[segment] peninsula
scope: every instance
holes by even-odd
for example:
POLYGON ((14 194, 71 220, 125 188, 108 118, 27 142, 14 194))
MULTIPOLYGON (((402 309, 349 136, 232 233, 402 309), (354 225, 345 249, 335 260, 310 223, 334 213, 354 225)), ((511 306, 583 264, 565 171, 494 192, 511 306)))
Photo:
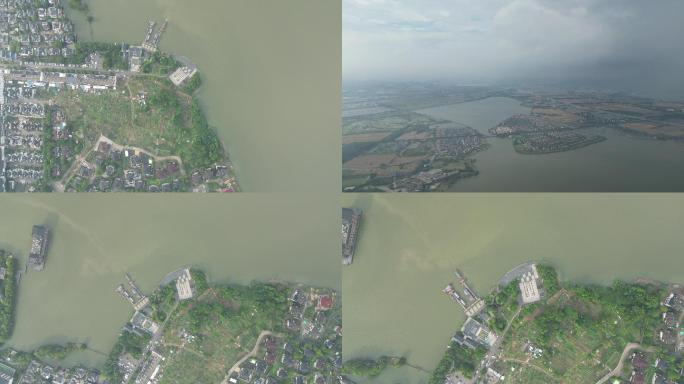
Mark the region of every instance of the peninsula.
POLYGON ((88 8, 82 1, 45 0, 0 0, 0 17, 6 21, 0 24, 0 191, 108 192, 113 191, 152 192, 230 192, 239 190, 233 167, 215 130, 209 126, 195 94, 201 83, 199 68, 186 57, 160 51, 159 45, 168 24, 151 21, 141 44, 91 42, 79 41, 65 9, 66 5, 82 12, 88 8))
POLYGON ((452 338, 444 355, 429 379, 430 384, 521 383, 585 383, 589 384, 618 383, 645 383, 674 384, 681 383, 684 376, 684 360, 681 355, 684 345, 684 332, 681 327, 684 316, 684 286, 641 280, 633 282, 615 281, 611 286, 561 282, 554 267, 531 262, 519 266, 504 275, 495 289, 482 299, 482 305, 472 308, 479 299, 459 274, 462 289, 457 292, 451 283, 444 292, 454 301, 465 309, 467 319, 452 338))
POLYGON ((139 384, 196 383, 231 384, 235 383, 266 384, 289 382, 298 384, 313 383, 321 384, 336 383, 341 373, 341 297, 336 290, 286 282, 254 282, 248 285, 210 283, 203 272, 195 269, 182 268, 167 275, 153 292, 143 293, 131 275, 126 274, 124 282, 114 290, 132 305, 132 316, 121 329, 116 343, 102 368, 71 367, 62 361, 73 352, 89 348, 84 344, 47 345, 28 352, 6 349, 0 350, 0 380, 22 384, 39 383, 139 384))

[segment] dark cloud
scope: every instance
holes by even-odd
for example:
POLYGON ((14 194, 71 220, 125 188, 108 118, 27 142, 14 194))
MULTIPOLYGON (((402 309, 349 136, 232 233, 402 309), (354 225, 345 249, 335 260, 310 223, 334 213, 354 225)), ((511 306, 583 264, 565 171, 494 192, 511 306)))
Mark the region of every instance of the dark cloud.
POLYGON ((366 79, 421 80, 449 79, 464 82, 558 81, 646 93, 665 97, 684 96, 684 77, 681 73, 684 61, 681 39, 684 35, 684 1, 674 0, 652 1, 628 0, 344 0, 344 79, 362 80, 366 79))

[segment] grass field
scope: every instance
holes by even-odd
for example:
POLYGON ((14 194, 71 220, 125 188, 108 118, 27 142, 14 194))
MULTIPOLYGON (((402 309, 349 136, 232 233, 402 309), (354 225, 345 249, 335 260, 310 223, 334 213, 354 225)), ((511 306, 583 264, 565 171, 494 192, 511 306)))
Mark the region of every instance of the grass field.
POLYGON ((206 120, 192 96, 175 87, 164 77, 153 75, 140 75, 121 81, 116 91, 105 91, 97 94, 66 90, 61 92, 56 96, 55 101, 64 111, 70 124, 91 146, 102 134, 120 144, 141 147, 159 156, 180 155, 188 170, 206 166, 224 160, 223 148, 214 130, 207 125, 206 120))
POLYGON ((657 320, 658 312, 655 317, 648 313, 627 315, 598 303, 603 300, 607 300, 616 293, 609 290, 599 290, 599 302, 580 296, 583 291, 561 290, 546 303, 536 307, 529 313, 520 316, 513 324, 503 344, 502 360, 520 368, 513 371, 507 366, 507 381, 518 383, 548 382, 581 383, 595 382, 615 367, 625 346, 630 342, 644 342, 654 330, 653 326, 657 320), (525 351, 527 344, 543 350, 543 354, 536 358, 525 351), (540 377, 538 381, 528 376, 537 374, 531 371, 546 372, 546 378, 540 377))
POLYGON ((183 303, 177 309, 169 320, 162 338, 163 353, 167 358, 163 378, 159 384, 195 382, 217 383, 221 381, 230 367, 254 347, 259 333, 264 330, 282 330, 282 319, 287 311, 285 286, 260 284, 250 286, 225 286, 209 288, 195 301, 183 303))

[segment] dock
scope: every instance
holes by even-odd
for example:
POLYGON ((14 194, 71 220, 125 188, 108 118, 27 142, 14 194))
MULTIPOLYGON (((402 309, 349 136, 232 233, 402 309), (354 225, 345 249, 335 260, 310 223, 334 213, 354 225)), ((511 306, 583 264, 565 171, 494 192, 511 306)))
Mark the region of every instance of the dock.
POLYGON ((126 272, 126 284, 119 284, 115 290, 118 293, 131 304, 136 311, 138 311, 146 307, 149 303, 149 298, 142 293, 131 276, 126 272))
POLYGON ((464 275, 457 270, 453 272, 461 288, 461 292, 460 294, 452 282, 450 283, 441 291, 448 296, 455 302, 461 306, 468 317, 472 317, 478 314, 485 307, 485 303, 473 289, 469 285, 464 275))
POLYGON ((157 31, 155 28, 157 24, 155 21, 148 21, 148 27, 145 38, 141 46, 146 50, 152 52, 157 52, 160 40, 167 28, 168 24, 168 19, 166 19, 157 31))

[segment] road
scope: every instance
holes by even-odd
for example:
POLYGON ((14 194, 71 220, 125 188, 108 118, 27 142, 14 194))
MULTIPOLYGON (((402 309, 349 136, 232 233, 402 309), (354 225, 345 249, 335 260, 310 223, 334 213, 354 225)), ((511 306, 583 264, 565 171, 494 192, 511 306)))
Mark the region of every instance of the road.
POLYGON ((91 153, 97 151, 101 142, 107 143, 111 145, 111 150, 123 151, 125 149, 133 150, 138 153, 143 153, 154 160, 157 163, 167 160, 175 161, 179 166, 179 172, 184 176, 186 175, 181 158, 178 156, 173 155, 165 156, 157 156, 142 148, 133 146, 119 144, 103 135, 101 135, 90 150, 77 156, 69 168, 64 174, 60 181, 53 183, 53 187, 56 192, 64 192, 67 183, 83 162, 91 153))
POLYGON ((620 359, 617 366, 610 372, 600 379, 596 384, 602 384, 609 380, 611 377, 620 375, 623 369, 625 361, 629 354, 635 349, 647 351, 652 351, 652 348, 643 348, 640 344, 634 343, 629 343, 624 349, 620 359))
POLYGON ((254 356, 258 353, 261 342, 264 337, 273 335, 279 337, 283 336, 279 334, 275 334, 270 331, 262 331, 259 335, 253 348, 248 354, 243 357, 230 368, 221 384, 228 384, 228 379, 231 374, 238 369, 241 364, 248 359, 254 356))
MULTIPOLYGON (((158 331, 153 335, 151 339, 147 344, 143 353, 144 358, 139 359, 133 372, 137 372, 141 366, 147 359, 147 354, 152 351, 153 351, 156 345, 162 337, 164 328, 171 317, 179 306, 179 302, 177 300, 174 305, 167 315, 163 322, 159 327, 158 331)), ((123 383, 126 384, 134 382, 138 375, 132 375, 123 383)))
MULTIPOLYGON (((505 336, 508 332, 513 323, 517 318, 521 312, 522 308, 521 306, 518 306, 517 310, 508 322, 507 326, 505 328, 497 338, 496 342, 491 347, 481 362, 481 367, 488 366, 491 361, 495 360, 498 353, 503 342, 505 336)), ((478 369, 473 379, 474 384, 479 379, 480 373, 478 369)))
POLYGON ((510 358, 503 358, 500 360, 507 362, 512 362, 528 367, 537 371, 543 374, 552 378, 554 377, 548 372, 542 368, 533 364, 532 364, 528 361, 518 359, 510 358))

